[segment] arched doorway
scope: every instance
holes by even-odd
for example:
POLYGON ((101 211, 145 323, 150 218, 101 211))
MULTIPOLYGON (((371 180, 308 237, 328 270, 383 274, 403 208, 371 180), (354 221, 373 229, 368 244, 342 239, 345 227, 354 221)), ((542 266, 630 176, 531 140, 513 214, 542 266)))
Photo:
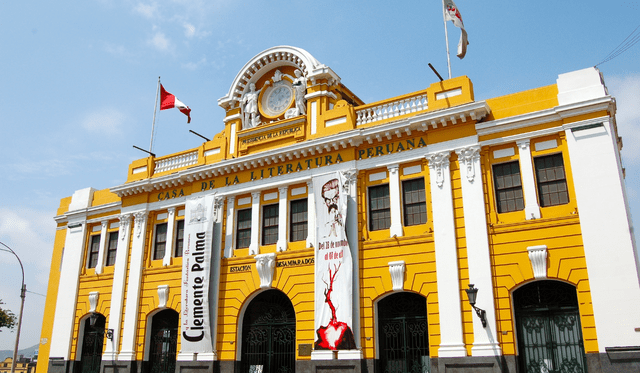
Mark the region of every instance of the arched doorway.
POLYGON ((175 373, 177 343, 179 319, 179 315, 175 310, 167 309, 157 313, 152 316, 151 325, 151 333, 149 337, 149 341, 150 347, 149 352, 148 373, 175 373))
POLYGON ((103 349, 105 329, 106 319, 102 314, 95 314, 92 316, 87 318, 84 322, 84 330, 82 338, 82 345, 80 362, 76 369, 76 372, 83 373, 99 373, 100 369, 103 349))
POLYGON ((244 314, 242 328, 241 373, 286 373, 295 371, 295 331, 296 325, 295 312, 292 304, 286 295, 277 290, 268 290, 258 295, 251 301, 244 314))
POLYGON ((377 306, 378 324, 377 330, 378 340, 378 347, 377 372, 384 373, 389 373, 430 372, 428 328, 426 305, 426 298, 418 294, 405 292, 390 295, 379 301, 377 306))
POLYGON ((516 290, 513 294, 516 322, 520 367, 522 372, 570 372, 574 373, 587 372, 581 325, 576 290, 574 286, 557 281, 535 281, 516 290))

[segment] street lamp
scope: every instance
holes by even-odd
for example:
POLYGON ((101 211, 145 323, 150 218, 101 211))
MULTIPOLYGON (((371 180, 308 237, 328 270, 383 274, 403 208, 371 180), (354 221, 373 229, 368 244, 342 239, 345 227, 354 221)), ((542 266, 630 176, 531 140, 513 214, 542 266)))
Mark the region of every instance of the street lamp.
POLYGON ((468 300, 471 306, 475 311, 478 316, 481 320, 484 329, 485 328, 486 328, 487 323, 486 318, 486 311, 475 306, 478 289, 474 287, 474 284, 468 284, 469 288, 464 290, 466 291, 468 296, 468 300))
POLYGON ((22 317, 26 290, 26 286, 24 282, 24 269, 20 259, 16 253, 9 247, 5 243, 0 242, 0 244, 9 250, 2 250, 10 252, 17 258, 20 265, 22 274, 21 296, 21 305, 18 318, 18 324, 16 336, 16 340, 14 348, 13 355, 11 370, 11 373, 15 373, 16 362, 19 344, 20 333, 21 329, 22 317))

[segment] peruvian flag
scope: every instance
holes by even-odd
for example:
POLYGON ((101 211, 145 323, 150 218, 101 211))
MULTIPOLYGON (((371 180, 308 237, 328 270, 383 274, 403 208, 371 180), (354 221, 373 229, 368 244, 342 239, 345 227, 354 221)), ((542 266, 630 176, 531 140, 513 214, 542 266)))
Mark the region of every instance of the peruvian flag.
POLYGON ((457 56, 462 60, 466 54, 467 44, 468 46, 467 34, 458 8, 452 0, 443 0, 445 21, 452 21, 455 26, 461 29, 461 36, 460 40, 458 44, 457 56))
POLYGON ((191 109, 179 100, 176 97, 176 96, 166 91, 161 83, 161 99, 160 110, 163 110, 175 108, 179 109, 183 114, 187 115, 188 119, 188 123, 190 123, 190 115, 191 109))

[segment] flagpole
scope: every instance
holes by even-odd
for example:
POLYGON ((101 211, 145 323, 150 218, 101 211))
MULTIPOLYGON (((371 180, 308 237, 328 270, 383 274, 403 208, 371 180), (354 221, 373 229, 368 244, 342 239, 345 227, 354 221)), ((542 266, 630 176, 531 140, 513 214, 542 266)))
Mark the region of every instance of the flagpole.
POLYGON ((155 128, 156 112, 157 112, 158 100, 160 85, 160 75, 158 79, 158 80, 156 96, 155 101, 153 119, 152 127, 150 145, 149 150, 150 154, 152 152, 153 140, 155 128))
POLYGON ((445 31, 445 35, 446 49, 447 57, 448 69, 449 79, 451 79, 452 78, 451 67, 450 59, 449 44, 448 38, 447 23, 445 15, 445 5, 444 0, 442 0, 443 16, 444 25, 445 31))

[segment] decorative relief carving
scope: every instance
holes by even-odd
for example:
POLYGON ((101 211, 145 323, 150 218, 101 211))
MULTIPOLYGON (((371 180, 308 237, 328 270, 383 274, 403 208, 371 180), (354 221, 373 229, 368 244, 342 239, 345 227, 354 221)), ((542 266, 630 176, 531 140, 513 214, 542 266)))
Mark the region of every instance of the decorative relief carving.
POLYGON ((436 179, 436 183, 438 187, 442 188, 444 183, 444 179, 445 165, 448 171, 448 165, 450 154, 449 150, 444 152, 436 153, 427 155, 426 158, 428 161, 429 167, 433 173, 435 171, 436 179))
MULTIPOLYGON (((355 183, 357 179, 357 170, 355 169, 348 169, 350 170, 341 171, 341 173, 345 180, 345 182, 343 185, 343 192, 347 194, 349 194, 351 189, 350 189, 355 183)), ((312 187, 312 182, 310 187, 311 189, 312 187)))
POLYGON ((159 301, 158 302, 158 308, 166 308, 169 294, 169 286, 167 285, 159 285, 157 289, 158 297, 159 301))
POLYGON ((276 257, 276 253, 270 253, 266 254, 255 255, 256 263, 256 268, 258 272, 260 280, 260 287, 264 289, 265 288, 271 288, 271 284, 272 284, 275 265, 276 257))
POLYGON ((96 312, 98 302, 99 298, 99 293, 98 291, 94 291, 89 293, 89 303, 90 307, 89 309, 89 313, 93 313, 96 312))
POLYGON ((471 147, 456 150, 461 168, 464 166, 466 167, 466 175, 469 182, 473 182, 475 177, 475 168, 474 164, 480 157, 480 146, 473 146, 471 147))
POLYGON ((136 233, 136 237, 139 238, 143 230, 142 225, 146 223, 146 221, 147 211, 140 211, 135 213, 134 214, 134 224, 136 233))
POLYGON ((528 255, 530 260, 534 275, 535 279, 543 279, 547 278, 547 245, 539 245, 537 246, 533 246, 527 247, 528 255))
POLYGON ((395 261, 388 263, 389 267, 389 271, 391 276, 392 284, 393 291, 400 291, 404 290, 404 276, 406 267, 404 261, 395 261))
POLYGON ((126 233, 129 227, 131 219, 131 214, 122 214, 119 218, 119 227, 120 225, 119 234, 119 239, 124 240, 126 236, 125 232, 126 233))
POLYGON ((224 201, 224 197, 219 196, 215 196, 214 198, 213 215, 214 221, 217 221, 220 216, 220 215, 224 201))

